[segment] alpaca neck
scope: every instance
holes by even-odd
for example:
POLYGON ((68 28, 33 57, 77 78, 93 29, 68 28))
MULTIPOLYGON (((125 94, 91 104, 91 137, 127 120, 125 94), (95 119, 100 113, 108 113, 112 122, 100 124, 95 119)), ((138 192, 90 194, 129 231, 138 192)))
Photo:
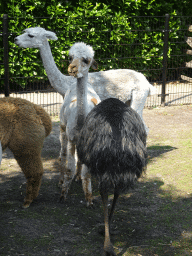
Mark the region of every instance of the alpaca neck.
POLYGON ((45 69, 50 82, 52 87, 58 92, 63 95, 64 95, 67 90, 68 90, 68 85, 70 82, 68 81, 71 81, 71 77, 70 77, 63 75, 57 67, 54 60, 52 55, 50 46, 47 40, 48 39, 44 40, 42 45, 40 48, 40 53, 43 63, 45 69))
POLYGON ((88 104, 87 99, 87 90, 88 90, 87 86, 88 74, 87 75, 81 78, 77 78, 77 112, 77 130, 80 131, 84 123, 87 113, 88 104))

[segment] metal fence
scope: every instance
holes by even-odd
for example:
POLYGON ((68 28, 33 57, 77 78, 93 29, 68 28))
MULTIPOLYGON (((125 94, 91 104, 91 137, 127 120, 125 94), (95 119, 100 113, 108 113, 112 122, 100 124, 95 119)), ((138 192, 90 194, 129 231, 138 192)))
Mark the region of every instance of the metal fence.
MULTIPOLYGON (((168 14, 164 16, 154 17, 128 17, 125 21, 129 26, 124 28, 112 22, 112 17, 101 17, 83 18, 80 25, 74 25, 76 23, 73 19, 73 26, 67 29, 62 25, 57 28, 54 27, 54 19, 59 19, 63 22, 70 17, 55 18, 39 17, 32 18, 34 19, 3 16, 0 21, 3 25, 3 29, 0 33, 0 91, 0 97, 8 96, 21 97, 43 106, 51 115, 58 115, 63 98, 51 87, 46 75, 41 73, 44 69, 37 49, 34 53, 34 58, 24 62, 22 62, 25 49, 18 49, 14 44, 14 37, 21 33, 24 28, 33 26, 40 26, 55 32, 58 36, 59 40, 53 43, 51 48, 53 55, 56 60, 61 51, 57 49, 63 47, 62 51, 66 54, 69 47, 69 42, 73 43, 74 39, 88 43, 95 42, 97 38, 104 43, 94 45, 96 61, 101 65, 101 69, 105 70, 113 68, 124 68, 133 69, 143 73, 147 78, 158 90, 158 94, 147 98, 146 107, 158 106, 162 104, 188 104, 192 103, 192 83, 180 79, 182 74, 192 77, 192 73, 190 69, 185 66, 185 62, 190 61, 190 56, 186 54, 187 45, 185 41, 185 37, 191 35, 187 27, 192 24, 192 16, 174 16, 170 18, 168 14), (31 74, 23 74, 23 67, 28 67, 36 64, 37 70, 31 74), (13 31, 11 25, 16 22, 18 23, 18 31, 13 31), (59 44, 60 38, 64 38, 63 45, 59 44), (115 34, 116 39, 112 38, 115 34), (145 40, 145 34, 147 39, 145 40)), ((55 61, 62 73, 67 74, 67 60, 65 57, 55 61)))

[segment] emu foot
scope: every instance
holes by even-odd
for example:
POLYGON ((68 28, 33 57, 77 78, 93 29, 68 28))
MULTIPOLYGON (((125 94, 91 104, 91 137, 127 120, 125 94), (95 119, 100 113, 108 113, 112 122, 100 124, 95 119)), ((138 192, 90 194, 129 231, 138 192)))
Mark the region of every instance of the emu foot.
POLYGON ((105 242, 104 247, 104 255, 107 256, 116 256, 116 254, 114 250, 113 246, 110 242, 110 244, 106 244, 105 242))

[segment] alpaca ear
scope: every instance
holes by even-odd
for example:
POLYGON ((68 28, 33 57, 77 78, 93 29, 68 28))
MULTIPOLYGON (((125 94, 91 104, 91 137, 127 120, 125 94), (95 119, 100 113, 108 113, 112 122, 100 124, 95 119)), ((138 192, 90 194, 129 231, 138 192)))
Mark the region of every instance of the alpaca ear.
POLYGON ((53 40, 57 40, 58 39, 55 33, 50 31, 46 31, 45 36, 49 39, 53 40))
POLYGON ((96 61, 95 62, 94 58, 91 64, 91 67, 95 70, 99 69, 98 68, 98 65, 96 61))

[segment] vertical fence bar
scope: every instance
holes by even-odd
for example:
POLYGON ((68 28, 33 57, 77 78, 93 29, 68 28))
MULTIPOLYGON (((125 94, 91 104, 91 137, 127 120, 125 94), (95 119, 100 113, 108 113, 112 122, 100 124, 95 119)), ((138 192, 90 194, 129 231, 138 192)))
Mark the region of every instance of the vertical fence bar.
POLYGON ((168 56, 167 55, 168 51, 168 47, 169 31, 169 23, 170 15, 168 14, 165 15, 165 20, 164 41, 163 58, 163 62, 162 79, 162 89, 161 104, 164 105, 165 105, 165 101, 166 93, 165 95, 166 89, 167 72, 167 60, 168 56))
POLYGON ((3 16, 3 39, 4 55, 4 70, 5 68, 4 75, 4 92, 6 97, 10 96, 9 95, 9 63, 8 46, 8 16, 9 15, 5 14, 3 16))

